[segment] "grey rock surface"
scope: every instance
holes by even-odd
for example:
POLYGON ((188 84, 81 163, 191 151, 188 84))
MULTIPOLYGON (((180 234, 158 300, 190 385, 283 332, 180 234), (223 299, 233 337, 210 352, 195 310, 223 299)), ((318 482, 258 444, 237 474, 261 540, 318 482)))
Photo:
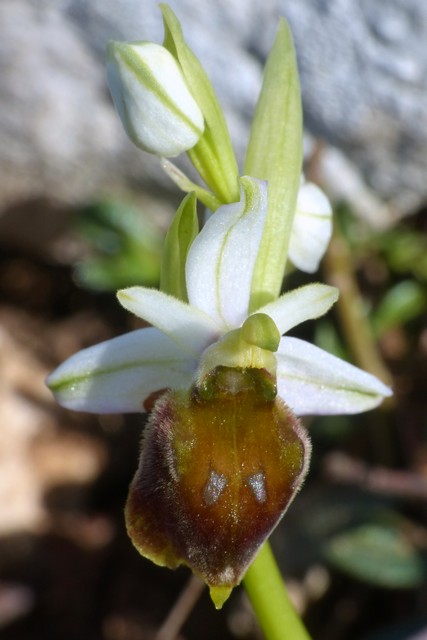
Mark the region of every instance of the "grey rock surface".
MULTIPOLYGON (((261 80, 262 64, 272 43, 279 14, 285 15, 291 23, 299 59, 307 131, 342 153, 379 198, 389 202, 399 215, 410 213, 427 201, 427 13, 427 4, 414 0, 258 0, 247 3, 242 0, 174 0, 169 3, 182 21, 187 39, 207 69, 225 110, 240 159, 243 154, 261 80)), ((130 183, 168 186, 168 179, 162 176, 155 159, 133 148, 123 132, 108 95, 104 70, 104 51, 108 39, 139 39, 162 40, 162 19, 156 1, 147 0, 2 0, 0 7, 0 70, 2 81, 0 96, 0 211, 17 203, 42 198, 68 204, 85 201, 107 190, 130 183)))
POLYGON ((390 202, 401 212, 411 211, 427 200, 427 48, 427 3, 414 0, 320 0, 309 2, 283 0, 281 4, 293 29, 299 62, 305 113, 305 124, 310 131, 340 148, 358 166, 369 185, 382 197, 390 202))
POLYGON ((98 161, 99 155, 112 156, 118 152, 119 139, 114 116, 105 97, 105 88, 98 64, 67 18, 55 9, 18 0, 0 3, 0 71, 2 79, 0 101, 0 201, 2 205, 22 199, 48 196, 60 200, 70 201, 79 194, 83 197, 90 194, 94 185, 107 178, 104 167, 98 161))

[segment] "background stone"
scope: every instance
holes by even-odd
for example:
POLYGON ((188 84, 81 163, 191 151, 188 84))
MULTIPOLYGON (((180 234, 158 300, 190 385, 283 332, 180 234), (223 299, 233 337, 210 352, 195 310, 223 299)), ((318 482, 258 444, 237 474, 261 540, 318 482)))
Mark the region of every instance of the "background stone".
MULTIPOLYGON (((333 171, 323 170, 325 185, 339 196, 373 204, 366 216, 387 219, 416 211, 427 199, 427 100, 427 4, 414 0, 310 0, 253 0, 249 5, 242 0, 208 1, 175 0, 170 3, 183 23, 185 35, 208 71, 225 110, 240 160, 243 156, 249 124, 261 81, 262 66, 273 40, 279 14, 285 14, 291 23, 298 53, 307 133, 326 142, 325 167, 330 149, 341 154, 341 162, 332 162, 333 171), (363 192, 341 189, 340 166, 345 166, 363 192), (374 190, 366 199, 366 185, 374 190), (390 205, 381 211, 380 200, 390 205)), ((129 184, 151 189, 172 187, 158 169, 157 160, 137 150, 129 143, 113 110, 106 85, 104 69, 104 50, 108 39, 162 39, 162 20, 155 0, 43 0, 2 0, 0 7, 0 69, 2 80, 0 99, 0 211, 20 203, 41 198, 67 205, 84 202, 106 191, 129 184)))

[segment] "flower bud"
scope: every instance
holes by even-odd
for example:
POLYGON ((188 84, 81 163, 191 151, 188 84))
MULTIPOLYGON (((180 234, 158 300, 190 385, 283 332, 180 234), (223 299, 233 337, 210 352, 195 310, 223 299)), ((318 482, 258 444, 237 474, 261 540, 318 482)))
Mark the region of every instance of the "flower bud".
POLYGON ((168 50, 158 44, 146 42, 127 43, 111 42, 108 47, 107 77, 114 104, 129 137, 136 145, 146 151, 160 156, 173 157, 193 147, 198 141, 204 130, 204 121, 202 113, 186 84, 178 62, 168 50))

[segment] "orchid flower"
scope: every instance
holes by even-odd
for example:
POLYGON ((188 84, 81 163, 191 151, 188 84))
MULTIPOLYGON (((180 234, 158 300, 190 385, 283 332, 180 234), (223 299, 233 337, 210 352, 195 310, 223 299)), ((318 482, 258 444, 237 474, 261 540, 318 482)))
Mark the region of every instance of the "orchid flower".
POLYGON ((267 183, 251 178, 241 178, 240 201, 220 207, 192 242, 186 259, 185 274, 188 303, 157 290, 134 286, 117 293, 122 306, 152 325, 77 352, 50 375, 48 383, 60 404, 71 409, 100 413, 152 411, 144 441, 140 465, 131 488, 126 513, 128 530, 138 551, 158 564, 174 567, 183 562, 208 583, 216 606, 220 606, 234 586, 238 584, 260 547, 281 518, 304 479, 311 450, 308 438, 296 415, 354 413, 376 407, 391 391, 376 378, 298 338, 282 336, 301 323, 324 315, 338 298, 338 290, 328 285, 310 284, 289 292, 250 313, 250 292, 255 263, 267 216, 267 183))
POLYGON ((127 133, 137 146, 162 158, 162 167, 186 194, 165 238, 160 290, 132 286, 117 293, 120 304, 150 325, 81 351, 59 366, 46 381, 60 404, 71 409, 99 413, 148 412, 139 465, 131 485, 125 511, 127 530, 138 552, 155 563, 172 568, 185 564, 206 582, 218 609, 245 575, 245 584, 254 606, 267 611, 268 638, 283 637, 282 620, 289 629, 289 638, 308 638, 287 601, 279 596, 272 606, 270 592, 258 584, 268 575, 276 595, 282 590, 265 543, 303 484, 310 458, 310 441, 298 415, 355 413, 376 407, 391 391, 377 378, 298 338, 285 335, 301 323, 325 315, 338 298, 337 288, 315 282, 279 296, 288 259, 299 269, 315 272, 331 235, 331 206, 319 188, 301 178, 302 150, 302 112, 295 54, 289 28, 282 19, 267 63, 250 133, 244 168, 249 177, 241 178, 223 113, 202 66, 185 41, 179 21, 167 5, 160 5, 165 27, 164 43, 110 43, 108 73, 112 97, 127 133), (205 185, 194 182, 166 159, 185 151, 205 185), (212 212, 199 234, 196 198, 212 212))

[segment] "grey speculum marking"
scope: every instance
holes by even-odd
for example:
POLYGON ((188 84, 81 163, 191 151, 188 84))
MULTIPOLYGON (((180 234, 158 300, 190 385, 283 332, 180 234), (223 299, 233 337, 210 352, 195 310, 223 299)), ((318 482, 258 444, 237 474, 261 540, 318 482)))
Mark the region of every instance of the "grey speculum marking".
POLYGON ((264 503, 267 499, 267 492, 265 482, 265 477, 263 472, 257 472, 247 477, 246 483, 252 491, 254 495, 256 500, 260 503, 264 503))
POLYGON ((218 500, 224 489, 227 484, 227 480, 224 474, 217 473, 216 471, 212 470, 203 491, 203 497, 205 504, 210 505, 215 504, 218 500))

